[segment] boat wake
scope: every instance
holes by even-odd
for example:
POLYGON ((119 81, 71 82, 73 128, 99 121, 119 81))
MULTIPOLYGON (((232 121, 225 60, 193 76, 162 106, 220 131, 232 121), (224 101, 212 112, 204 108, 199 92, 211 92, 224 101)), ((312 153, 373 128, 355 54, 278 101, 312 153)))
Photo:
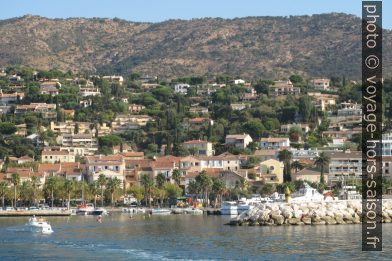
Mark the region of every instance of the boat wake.
POLYGON ((175 258, 166 258, 170 254, 166 252, 159 253, 161 252, 154 253, 147 250, 135 249, 125 249, 116 247, 115 245, 98 243, 73 242, 61 241, 54 241, 53 244, 63 247, 71 248, 76 250, 77 249, 92 251, 99 255, 99 253, 104 254, 110 254, 114 258, 115 254, 129 258, 140 260, 172 260, 175 258))

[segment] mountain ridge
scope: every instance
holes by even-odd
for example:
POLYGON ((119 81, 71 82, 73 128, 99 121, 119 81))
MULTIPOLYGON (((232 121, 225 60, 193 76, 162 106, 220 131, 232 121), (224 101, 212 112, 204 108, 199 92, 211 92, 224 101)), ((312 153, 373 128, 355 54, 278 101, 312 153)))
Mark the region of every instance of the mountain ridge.
MULTIPOLYGON (((174 19, 156 23, 128 21, 116 18, 59 18, 53 19, 29 15, 0 21, 0 66, 16 64, 31 66, 40 69, 55 68, 80 72, 109 73, 127 74, 133 71, 165 77, 184 76, 194 74, 231 74, 237 76, 252 78, 277 78, 296 73, 313 77, 324 76, 346 76, 352 78, 360 78, 361 66, 360 18, 342 13, 332 13, 308 16, 299 16, 277 17, 273 16, 236 18, 232 19, 216 18, 201 18, 188 20, 174 19)), ((392 30, 384 30, 384 71, 386 76, 391 76, 392 66, 392 30)))

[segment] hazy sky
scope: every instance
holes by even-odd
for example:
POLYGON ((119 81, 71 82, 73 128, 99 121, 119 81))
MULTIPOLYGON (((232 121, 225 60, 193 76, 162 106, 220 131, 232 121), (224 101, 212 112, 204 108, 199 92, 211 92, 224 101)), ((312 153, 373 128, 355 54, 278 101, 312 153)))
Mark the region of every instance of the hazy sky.
MULTIPOLYGON (((4 19, 27 14, 39 15, 51 18, 84 17, 103 17, 112 18, 116 17, 131 21, 144 21, 155 22, 170 19, 187 19, 205 17, 216 17, 229 18, 249 16, 281 16, 313 14, 335 12, 342 12, 361 16, 361 0, 273 0, 269 1, 263 0, 11 0, 0 0, 1 5, 0 12, 0 19, 4 19)), ((383 23, 385 28, 392 29, 392 0, 385 1, 383 3, 383 23)))

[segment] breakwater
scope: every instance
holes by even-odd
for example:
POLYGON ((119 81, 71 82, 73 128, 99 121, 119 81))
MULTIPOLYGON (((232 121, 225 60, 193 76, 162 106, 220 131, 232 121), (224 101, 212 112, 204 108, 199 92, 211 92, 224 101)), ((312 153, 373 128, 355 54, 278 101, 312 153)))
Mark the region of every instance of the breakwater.
POLYGON ((34 216, 32 215, 39 216, 69 216, 71 215, 71 211, 65 210, 38 210, 30 211, 26 210, 20 211, 21 210, 15 211, 0 211, 0 217, 9 217, 28 216, 34 216))
MULTIPOLYGON (((228 225, 248 225, 252 226, 259 225, 263 226, 274 225, 324 225, 347 224, 358 224, 362 222, 362 204, 360 200, 355 200, 351 201, 312 202, 280 203, 268 203, 257 206, 231 219, 228 225)), ((392 200, 383 200, 383 205, 382 222, 388 223, 392 222, 392 200)))

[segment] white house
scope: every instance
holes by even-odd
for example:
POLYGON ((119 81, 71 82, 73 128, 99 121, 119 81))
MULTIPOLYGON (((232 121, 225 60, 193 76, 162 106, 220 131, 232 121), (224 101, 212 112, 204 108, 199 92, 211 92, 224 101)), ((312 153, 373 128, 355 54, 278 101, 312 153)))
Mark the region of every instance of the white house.
POLYGON ((277 137, 275 138, 261 138, 260 141, 260 149, 278 149, 290 147, 290 142, 289 138, 285 137, 277 137))
POLYGON ((236 134, 226 135, 225 141, 226 145, 233 145, 236 147, 243 149, 245 149, 253 140, 249 134, 245 134, 236 134))
POLYGON ((175 93, 178 93, 187 94, 187 92, 190 87, 190 85, 189 84, 179 83, 175 85, 174 88, 175 93))
POLYGON ((322 90, 328 90, 330 86, 330 80, 328 79, 322 78, 318 78, 320 79, 315 79, 311 80, 311 84, 315 89, 322 90))

